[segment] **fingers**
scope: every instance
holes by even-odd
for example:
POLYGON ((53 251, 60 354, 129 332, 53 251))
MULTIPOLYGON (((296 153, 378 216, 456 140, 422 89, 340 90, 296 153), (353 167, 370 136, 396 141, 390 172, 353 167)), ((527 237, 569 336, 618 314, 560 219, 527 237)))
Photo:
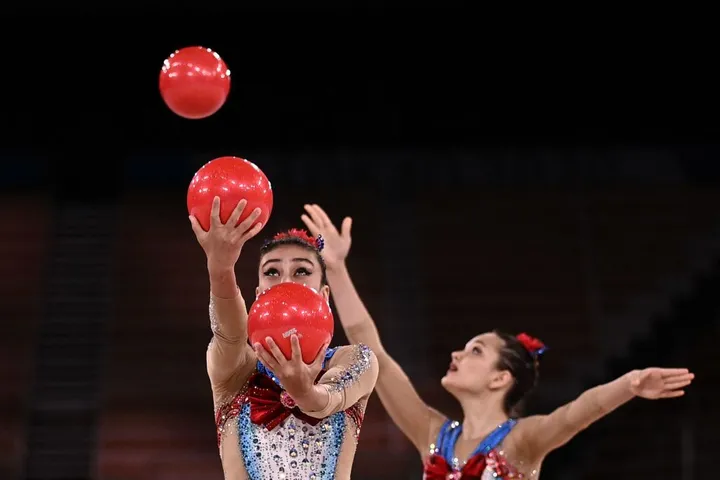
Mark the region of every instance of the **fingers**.
POLYGON ((329 342, 325 342, 327 343, 324 343, 315 359, 314 358, 313 365, 314 365, 322 367, 322 365, 324 361, 327 349, 329 345, 329 342))
POLYGON ((686 393, 682 390, 673 390, 675 391, 670 391, 662 393, 658 398, 675 398, 683 396, 686 393))
MULTIPOLYGON (((244 237, 250 231, 253 224, 261 214, 261 209, 256 207, 248 217, 235 227, 235 231, 240 233, 244 237)), ((235 223, 231 224, 233 226, 238 222, 235 219, 235 223)))
POLYGON ((337 231, 335 227, 327 215, 319 206, 315 204, 303 206, 310 216, 313 223, 317 226, 320 231, 319 233, 326 233, 325 230, 332 230, 337 231))
POLYGON ((247 200, 241 199, 236 206, 228 220, 226 224, 231 225, 229 226, 233 227, 238 224, 238 222, 243 211, 247 204, 247 200))
POLYGON ((317 236, 321 233, 319 227, 312 221, 308 215, 302 214, 301 219, 308 229, 313 236, 317 236))
POLYGON ((678 375, 683 375, 688 374, 690 373, 688 369, 686 368, 663 368, 659 370, 662 377, 662 378, 666 378, 678 375))
POLYGON ((320 230, 324 227, 322 220, 315 209, 315 205, 305 205, 304 207, 306 212, 310 215, 310 219, 315 227, 320 234, 320 230))
POLYGON ((277 362, 280 365, 284 363, 288 360, 280 350, 277 345, 271 337, 266 337, 266 343, 268 347, 270 353, 274 358, 277 362))
POLYGON ((686 380, 688 381, 676 382, 666 383, 664 387, 665 389, 669 391, 681 389, 691 384, 692 380, 686 380))
POLYGON ((256 223, 251 229, 243 234, 240 239, 243 243, 257 235, 263 227, 263 224, 260 222, 256 223))
POLYGON ((195 216, 191 215, 189 218, 191 225, 191 227, 196 236, 199 238, 207 233, 204 230, 199 223, 195 216))
POLYGON ((275 359, 270 353, 266 351, 260 343, 254 343, 254 349, 259 360, 267 367, 274 372, 277 372, 279 369, 279 364, 275 359))
POLYGON ((346 217, 343 221, 341 227, 341 236, 346 238, 350 238, 351 235, 352 219, 351 217, 346 217))
POLYGON ((291 357, 293 361, 298 362, 302 362, 302 353, 300 344, 299 339, 297 335, 293 334, 291 337, 291 357))
POLYGON ((334 227, 334 226, 328 215, 326 213, 320 206, 316 204, 312 204, 311 206, 315 212, 319 220, 320 225, 324 227, 334 227))
POLYGON ((211 227, 219 227, 223 225, 220 219, 220 197, 214 197, 211 209, 210 222, 211 220, 211 227))
POLYGON ((673 377, 669 379, 665 379, 665 389, 670 390, 676 390, 684 387, 692 383, 694 376, 693 374, 687 374, 681 376, 673 377))

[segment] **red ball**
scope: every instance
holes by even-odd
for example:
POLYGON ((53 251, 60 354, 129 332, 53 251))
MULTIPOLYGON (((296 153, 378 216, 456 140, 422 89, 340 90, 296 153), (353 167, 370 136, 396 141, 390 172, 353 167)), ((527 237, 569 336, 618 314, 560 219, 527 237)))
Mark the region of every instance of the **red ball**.
POLYGON ((230 72, 225 63, 218 54, 209 49, 197 46, 184 48, 176 51, 165 60, 161 70, 159 84, 162 97, 168 107, 176 114, 187 119, 202 119, 210 116, 219 110, 225 102, 230 90, 230 72))
POLYGON ((317 357, 324 343, 329 342, 334 334, 334 319, 328 303, 323 296, 311 288, 298 283, 286 282, 274 286, 262 293, 253 304, 250 310, 248 320, 248 333, 251 344, 260 343, 267 349, 265 338, 271 337, 288 360, 291 358, 291 335, 296 334, 299 339, 304 362, 309 364, 317 357))
POLYGON ((247 218, 255 208, 261 208, 261 214, 253 225, 259 222, 266 226, 273 207, 273 194, 270 182, 262 171, 253 163, 241 158, 228 156, 215 159, 207 163, 197 171, 189 185, 187 196, 187 202, 188 212, 196 218, 204 230, 208 231, 210 227, 210 218, 213 200, 216 196, 220 197, 220 218, 223 223, 227 222, 230 216, 240 200, 246 199, 247 203, 239 219, 238 224, 247 218))

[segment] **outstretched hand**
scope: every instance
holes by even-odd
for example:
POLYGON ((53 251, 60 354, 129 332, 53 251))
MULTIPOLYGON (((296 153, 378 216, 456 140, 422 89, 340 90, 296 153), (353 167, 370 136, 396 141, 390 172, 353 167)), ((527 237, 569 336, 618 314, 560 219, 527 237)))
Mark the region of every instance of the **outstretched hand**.
POLYGON ((317 378, 322 369, 328 344, 323 345, 318 354, 311 364, 306 364, 302 358, 302 353, 298 336, 294 334, 291 337, 291 358, 288 360, 271 337, 266 337, 267 350, 259 343, 254 344, 255 352, 262 363, 273 372, 282 385, 285 391, 295 400, 299 402, 311 394, 317 378))
POLYGON ((340 232, 334 225, 324 210, 319 206, 315 204, 303 206, 308 214, 301 215, 301 219, 305 224, 313 236, 322 235, 324 242, 324 247, 321 253, 326 265, 331 269, 342 264, 345 260, 349 252, 351 244, 351 236, 352 218, 346 217, 342 222, 340 232))
POLYGON ((213 201, 210 218, 210 226, 208 232, 204 231, 202 227, 194 216, 189 217, 194 232, 200 245, 206 253, 209 265, 224 267, 233 267, 238 259, 244 244, 261 230, 263 225, 259 223, 253 225, 262 211, 257 207, 246 219, 239 223, 238 222, 247 204, 246 200, 240 200, 225 224, 220 220, 220 197, 215 197, 213 201))
POLYGON ((675 398, 684 395, 684 388, 691 384, 694 378, 694 374, 683 368, 672 368, 674 369, 652 367, 642 370, 631 372, 630 385, 631 392, 636 396, 648 399, 654 399, 675 398))

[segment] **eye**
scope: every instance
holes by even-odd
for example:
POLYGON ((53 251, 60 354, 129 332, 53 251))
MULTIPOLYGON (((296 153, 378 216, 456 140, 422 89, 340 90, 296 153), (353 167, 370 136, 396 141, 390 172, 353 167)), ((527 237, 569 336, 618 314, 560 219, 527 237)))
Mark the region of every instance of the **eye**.
POLYGON ((301 267, 296 270, 295 274, 301 276, 308 276, 312 274, 308 269, 304 267, 301 267))
POLYGON ((262 273, 266 276, 271 277, 275 276, 279 276, 279 273, 277 269, 275 268, 270 268, 265 271, 262 273))
POLYGON ((480 348, 478 347, 473 347, 472 349, 472 353, 476 355, 478 355, 482 354, 482 352, 480 348))

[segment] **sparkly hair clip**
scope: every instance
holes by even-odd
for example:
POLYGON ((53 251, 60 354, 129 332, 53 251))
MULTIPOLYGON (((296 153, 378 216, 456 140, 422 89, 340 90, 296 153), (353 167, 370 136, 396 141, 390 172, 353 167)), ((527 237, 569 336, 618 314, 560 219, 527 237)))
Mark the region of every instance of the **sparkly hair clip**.
POLYGON ((538 339, 530 336, 523 332, 516 336, 517 339, 537 362, 544 353, 547 349, 546 345, 538 339))
MULTIPOLYGON (((323 236, 319 235, 314 239, 307 231, 300 229, 291 229, 286 232, 282 232, 275 235, 272 239, 272 241, 278 241, 278 240, 294 238, 302 241, 309 244, 318 250, 319 252, 323 250, 324 246, 324 241, 323 236)), ((271 243, 269 241, 265 243, 271 243)))

